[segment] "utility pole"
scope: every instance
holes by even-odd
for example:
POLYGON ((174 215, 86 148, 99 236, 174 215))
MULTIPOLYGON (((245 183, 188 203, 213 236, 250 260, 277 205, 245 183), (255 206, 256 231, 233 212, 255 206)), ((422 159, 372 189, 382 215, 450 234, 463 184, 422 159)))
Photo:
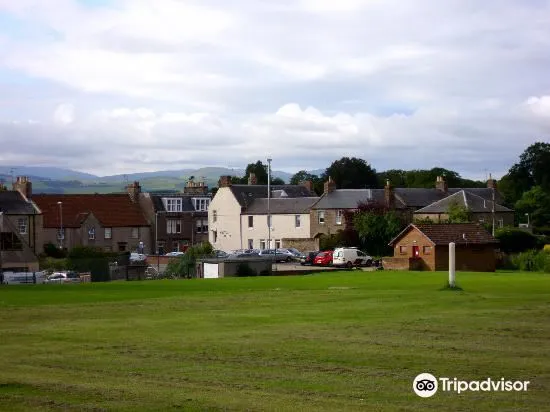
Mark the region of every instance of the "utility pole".
POLYGON ((59 233, 60 241, 60 249, 63 250, 63 242, 64 238, 63 223, 62 204, 61 200, 56 203, 59 205, 60 227, 60 235, 59 233))
POLYGON ((493 186, 492 191, 492 235, 494 238, 495 234, 495 190, 493 186))
POLYGON ((268 194, 267 201, 268 216, 267 220, 268 228, 268 242, 267 249, 270 250, 271 248, 271 217, 270 208, 271 186, 271 163, 272 159, 268 158, 267 160, 268 164, 268 179, 267 190, 268 194))

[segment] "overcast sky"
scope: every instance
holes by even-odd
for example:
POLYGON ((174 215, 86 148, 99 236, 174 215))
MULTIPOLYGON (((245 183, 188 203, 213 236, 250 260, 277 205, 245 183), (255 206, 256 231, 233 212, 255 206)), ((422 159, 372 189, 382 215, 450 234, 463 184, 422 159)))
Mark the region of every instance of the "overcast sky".
POLYGON ((290 171, 323 168, 342 156, 362 157, 378 170, 447 167, 466 177, 484 178, 489 171, 498 177, 509 169, 529 143, 550 140, 550 1, 540 0, 85 0, 0 0, 0 162, 5 165, 58 166, 102 175, 204 166, 245 167, 248 162, 273 158, 272 169, 290 171))

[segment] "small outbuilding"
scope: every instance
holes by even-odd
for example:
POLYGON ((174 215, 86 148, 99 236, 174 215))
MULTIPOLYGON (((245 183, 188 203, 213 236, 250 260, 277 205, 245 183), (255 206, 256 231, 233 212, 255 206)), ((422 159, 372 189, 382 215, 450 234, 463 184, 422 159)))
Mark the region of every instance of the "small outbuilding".
POLYGON ((412 269, 438 271, 448 270, 449 256, 449 243, 454 242, 456 253, 456 270, 467 271, 494 272, 496 265, 496 256, 495 252, 498 242, 483 226, 475 223, 451 223, 447 224, 410 224, 388 244, 394 249, 394 258, 384 259, 384 268, 389 269, 412 269))

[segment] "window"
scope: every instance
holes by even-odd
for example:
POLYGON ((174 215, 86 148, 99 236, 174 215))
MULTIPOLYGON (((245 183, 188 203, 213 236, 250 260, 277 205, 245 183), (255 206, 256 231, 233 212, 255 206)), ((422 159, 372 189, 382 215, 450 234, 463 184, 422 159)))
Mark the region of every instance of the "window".
POLYGON ((253 249, 253 239, 248 239, 248 249, 253 249))
POLYGON ((57 232, 57 239, 61 240, 65 239, 65 229, 58 229, 57 232))
POLYGON ((139 238, 139 228, 137 227, 133 227, 131 230, 131 238, 135 239, 139 238))
POLYGON ((273 216, 269 215, 267 217, 267 227, 271 228, 272 226, 272 217, 273 216))
POLYGON ((165 241, 158 241, 157 244, 157 254, 159 255, 164 254, 164 251, 166 246, 165 241))
POLYGON ((430 246, 423 246, 423 253, 424 255, 428 255, 432 254, 432 247, 430 246))
POLYGON ((89 228, 88 233, 88 239, 91 240, 95 240, 95 229, 96 228, 93 227, 89 228))
POLYGON ((181 212, 182 210, 182 199, 180 198, 163 198, 163 202, 166 210, 168 212, 181 212))
POLYGON ((253 226, 253 216, 248 216, 248 228, 253 228, 254 224, 253 226))
POLYGON ((407 246, 399 246, 399 250, 400 254, 407 254, 407 246))
POLYGON ((167 232, 168 234, 172 234, 181 233, 181 221, 179 220, 175 220, 171 219, 166 221, 167 223, 167 232))
POLYGON ((209 206, 210 200, 209 198, 193 198, 192 201, 193 201, 193 205, 196 211, 207 211, 209 206))
POLYGON ((104 246, 104 251, 107 252, 112 252, 112 247, 110 246, 104 246))
POLYGON ((18 224, 18 228, 19 234, 25 235, 26 233, 27 235, 27 219, 25 218, 19 218, 17 222, 18 224))
POLYGON ((318 223, 320 224, 324 224, 325 222, 325 211, 320 210, 319 212, 318 210, 318 223))
POLYGON ((215 210, 213 210, 213 215, 212 213, 213 219, 212 218, 213 222, 217 222, 217 211, 215 210))
POLYGON ((501 217, 501 219, 498 219, 498 226, 499 228, 503 228, 504 226, 504 221, 501 217))
POLYGON ((217 243, 217 231, 213 231, 213 243, 217 243))
POLYGON ((260 239, 260 249, 264 250, 265 248, 266 250, 266 240, 262 239, 261 241, 260 239))
POLYGON ((336 222, 334 222, 338 225, 340 225, 342 224, 343 210, 337 210, 336 215, 336 222))
POLYGON ((203 219, 202 222, 202 232, 206 234, 207 232, 208 234, 208 219, 203 219))
POLYGON ((196 231, 197 233, 201 233, 202 231, 202 222, 199 218, 199 220, 196 220, 196 231))
POLYGON ((300 228, 301 226, 301 215, 295 215, 295 228, 300 228))
POLYGON ((112 228, 105 228, 104 231, 104 238, 107 239, 111 239, 112 237, 112 228))
POLYGON ((9 251, 22 250, 23 246, 22 242, 16 234, 12 232, 1 232, 0 243, 0 250, 9 251))
POLYGON ((281 247, 281 240, 279 239, 280 240, 275 240, 275 249, 280 249, 281 247))
POLYGON ((119 252, 123 252, 127 250, 127 243, 125 242, 119 242, 118 245, 118 250, 119 252))

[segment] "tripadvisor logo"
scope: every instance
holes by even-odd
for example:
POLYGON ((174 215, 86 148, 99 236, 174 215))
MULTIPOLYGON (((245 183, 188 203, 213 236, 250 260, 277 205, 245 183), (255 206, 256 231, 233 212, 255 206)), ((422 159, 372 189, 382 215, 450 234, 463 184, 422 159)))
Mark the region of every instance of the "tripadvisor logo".
POLYGON ((527 391, 530 381, 512 380, 507 380, 503 378, 496 380, 489 378, 482 380, 467 381, 454 378, 443 377, 437 378, 433 375, 429 373, 421 373, 413 380, 413 391, 419 396, 425 398, 433 396, 439 389, 446 392, 455 392, 458 394, 469 391, 476 392, 482 391, 487 392, 493 391, 498 392, 516 392, 527 391))

